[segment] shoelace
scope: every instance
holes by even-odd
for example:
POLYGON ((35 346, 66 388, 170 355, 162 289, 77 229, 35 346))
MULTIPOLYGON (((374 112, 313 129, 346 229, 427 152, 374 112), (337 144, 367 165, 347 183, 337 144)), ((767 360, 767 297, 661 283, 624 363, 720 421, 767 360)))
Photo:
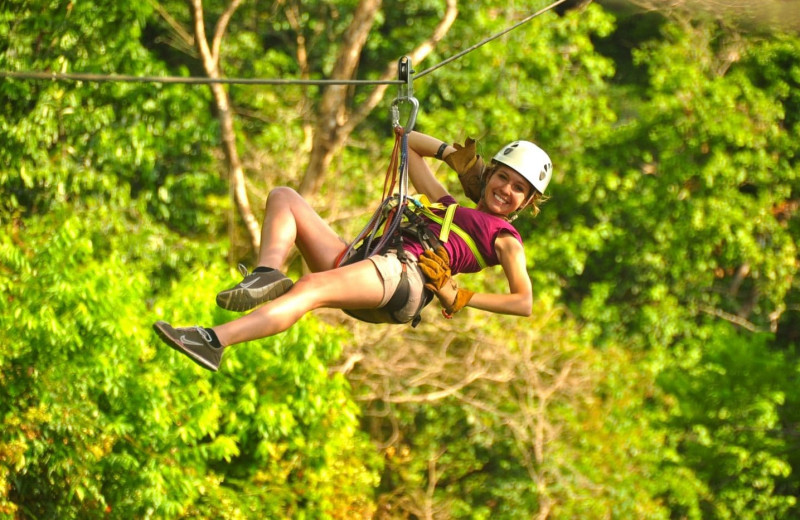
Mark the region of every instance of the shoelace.
POLYGON ((201 335, 206 342, 211 343, 212 339, 211 335, 202 327, 200 326, 194 326, 193 328, 201 335))
POLYGON ((249 274, 247 267, 244 264, 240 263, 238 265, 238 269, 240 273, 243 277, 247 277, 249 274))

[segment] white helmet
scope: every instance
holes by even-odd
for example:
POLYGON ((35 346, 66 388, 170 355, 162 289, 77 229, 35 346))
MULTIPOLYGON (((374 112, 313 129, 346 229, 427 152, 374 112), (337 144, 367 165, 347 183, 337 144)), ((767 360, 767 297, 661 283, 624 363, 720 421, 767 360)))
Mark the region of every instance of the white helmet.
POLYGON ((546 152, 532 142, 521 140, 510 143, 504 147, 493 157, 494 161, 510 167, 521 175, 539 191, 543 194, 552 177, 552 163, 546 152))

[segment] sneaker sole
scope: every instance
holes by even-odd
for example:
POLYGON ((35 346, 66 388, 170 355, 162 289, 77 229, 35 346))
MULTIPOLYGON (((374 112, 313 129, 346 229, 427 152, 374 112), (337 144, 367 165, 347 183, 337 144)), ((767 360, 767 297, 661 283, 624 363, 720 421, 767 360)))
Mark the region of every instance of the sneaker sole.
POLYGON ((208 361, 203 358, 198 356, 192 352, 184 349, 182 345, 175 340, 169 333, 161 328, 161 323, 157 322, 152 326, 158 336, 173 349, 185 355, 197 364, 211 371, 215 372, 219 369, 213 365, 208 363, 208 361))
POLYGON ((254 308, 259 305, 274 299, 284 294, 292 287, 293 283, 290 279, 286 278, 257 289, 244 289, 246 288, 233 289, 219 293, 216 298, 217 305, 222 308, 227 310, 239 312, 247 311, 254 308))

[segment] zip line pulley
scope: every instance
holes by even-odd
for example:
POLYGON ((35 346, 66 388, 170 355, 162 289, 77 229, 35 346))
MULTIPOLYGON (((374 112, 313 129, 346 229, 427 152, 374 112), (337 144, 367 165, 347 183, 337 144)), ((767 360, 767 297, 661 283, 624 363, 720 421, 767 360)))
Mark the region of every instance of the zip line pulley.
POLYGON ((410 58, 404 56, 398 60, 398 79, 401 83, 398 88, 398 94, 391 106, 392 118, 392 124, 394 128, 400 127, 400 106, 405 103, 411 105, 410 113, 406 124, 403 128, 406 134, 410 133, 414 127, 419 107, 419 103, 413 94, 413 73, 410 58))

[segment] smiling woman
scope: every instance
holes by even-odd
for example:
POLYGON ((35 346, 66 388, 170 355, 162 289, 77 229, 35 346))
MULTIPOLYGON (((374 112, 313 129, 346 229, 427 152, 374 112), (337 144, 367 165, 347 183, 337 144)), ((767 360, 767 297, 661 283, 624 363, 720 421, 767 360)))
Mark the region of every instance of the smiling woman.
MULTIPOLYGON (((510 204, 517 203, 517 210, 511 211, 520 211, 529 206, 533 208, 535 215, 539 210, 536 202, 542 200, 543 194, 552 176, 552 164, 548 155, 535 144, 528 141, 515 141, 502 149, 494 156, 491 170, 484 174, 486 187, 490 190, 501 204, 510 204), (512 195, 520 195, 522 199, 514 201, 508 200, 504 195, 503 184, 509 184, 512 195)), ((508 216, 503 211, 509 208, 504 207, 496 214, 508 216)), ((478 204, 479 210, 483 201, 479 200, 478 204)), ((514 220, 515 214, 509 219, 514 220)))
POLYGON ((379 323, 416 323, 423 307, 436 295, 447 318, 467 306, 496 313, 525 316, 532 312, 532 285, 528 275, 521 235, 510 223, 518 212, 529 206, 536 207, 552 177, 552 164, 546 152, 530 141, 517 140, 500 149, 485 169, 471 146, 451 146, 424 134, 412 132, 406 137, 408 176, 418 192, 432 202, 413 227, 404 228, 385 242, 386 246, 366 257, 354 257, 340 264, 342 253, 348 250, 346 244, 297 192, 287 187, 274 188, 268 196, 257 268, 232 288, 219 293, 216 304, 228 310, 254 312, 235 320, 210 328, 196 327, 176 328, 161 320, 153 326, 161 339, 208 370, 218 370, 225 347, 277 334, 289 328, 308 312, 323 307, 343 309, 367 321, 379 323), (472 196, 477 208, 460 207, 434 175, 424 158, 442 158, 462 175, 466 167, 478 177, 472 196), (452 278, 454 274, 476 272, 493 265, 501 265, 510 288, 506 294, 476 293, 458 286, 452 278), (297 247, 312 272, 293 282, 280 271, 292 246, 297 247))

